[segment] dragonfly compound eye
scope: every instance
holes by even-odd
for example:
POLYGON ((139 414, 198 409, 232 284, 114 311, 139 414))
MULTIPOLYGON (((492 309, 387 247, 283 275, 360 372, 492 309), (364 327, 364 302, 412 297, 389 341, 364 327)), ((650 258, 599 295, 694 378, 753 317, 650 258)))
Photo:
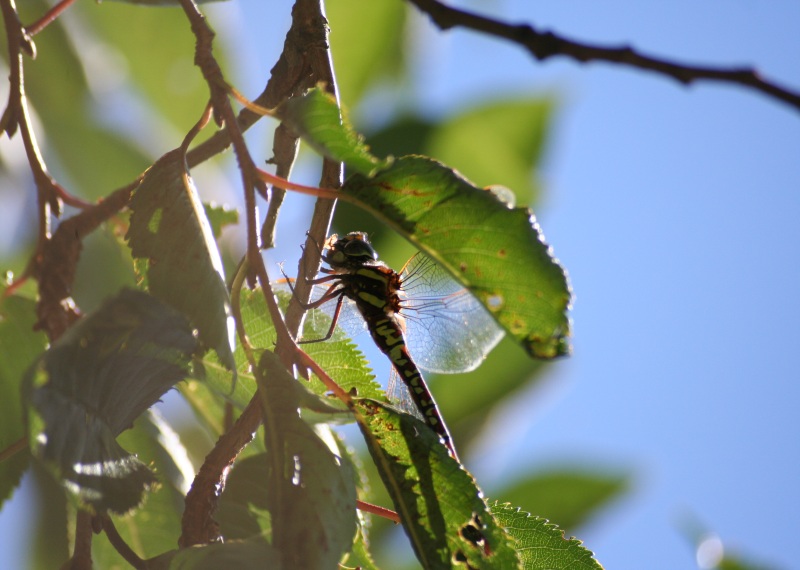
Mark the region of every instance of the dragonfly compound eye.
POLYGON ((370 260, 375 261, 378 259, 378 255, 368 240, 366 234, 359 232, 353 232, 338 241, 335 247, 340 248, 343 253, 350 259, 358 259, 364 261, 370 260))

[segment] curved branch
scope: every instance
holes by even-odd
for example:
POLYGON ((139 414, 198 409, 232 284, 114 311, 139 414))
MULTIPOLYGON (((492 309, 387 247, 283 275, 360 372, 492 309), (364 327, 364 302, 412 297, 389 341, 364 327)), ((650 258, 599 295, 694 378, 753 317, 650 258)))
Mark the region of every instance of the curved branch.
POLYGON ((739 85, 750 88, 783 102, 800 111, 800 94, 762 78, 756 69, 741 67, 722 68, 681 64, 665 59, 645 55, 631 46, 606 47, 576 42, 549 31, 540 32, 528 24, 511 24, 448 6, 437 0, 407 0, 429 16, 442 31, 459 26, 509 40, 525 48, 538 60, 543 60, 559 55, 570 57, 580 62, 601 61, 616 63, 655 72, 674 79, 686 85, 699 80, 709 80, 739 85))

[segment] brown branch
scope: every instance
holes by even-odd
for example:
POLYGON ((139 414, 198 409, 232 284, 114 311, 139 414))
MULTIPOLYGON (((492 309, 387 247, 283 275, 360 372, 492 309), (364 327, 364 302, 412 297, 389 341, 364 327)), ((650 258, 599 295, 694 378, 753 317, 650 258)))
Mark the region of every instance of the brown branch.
POLYGON ((206 458, 195 478, 185 501, 186 506, 182 519, 182 534, 179 540, 179 546, 183 548, 198 544, 206 544, 220 540, 219 527, 213 517, 219 497, 223 491, 229 470, 244 447, 252 441, 261 421, 261 408, 259 399, 254 397, 239 417, 232 429, 222 435, 206 458))
POLYGON ((91 546, 93 537, 92 514, 85 510, 79 508, 77 515, 75 534, 75 546, 72 557, 63 567, 69 570, 92 570, 91 546))
POLYGON ((82 249, 82 240, 103 223, 127 205, 133 191, 141 180, 141 176, 136 181, 114 192, 101 202, 86 209, 61 223, 51 239, 46 240, 40 248, 39 254, 33 258, 39 285, 39 299, 37 303, 37 321, 35 328, 46 332, 51 341, 60 337, 79 315, 71 298, 71 291, 77 265, 82 249))
POLYGON ((655 72, 672 78, 686 85, 698 80, 708 80, 729 83, 751 88, 800 110, 800 94, 762 78, 757 70, 743 67, 725 68, 688 65, 645 55, 630 46, 606 47, 572 41, 549 31, 540 32, 529 24, 511 24, 448 6, 437 0, 407 0, 429 16, 438 27, 445 30, 455 27, 463 27, 512 41, 527 49, 539 61, 558 55, 570 57, 580 62, 605 61, 655 72))
POLYGON ((32 24, 26 27, 26 31, 31 37, 39 33, 55 20, 62 13, 76 1, 74 0, 61 0, 60 2, 51 8, 38 20, 32 24))
MULTIPOLYGON (((251 440, 262 419, 260 397, 257 392, 232 429, 221 436, 205 460, 187 496, 179 543, 182 547, 219 540, 219 528, 213 517, 219 496, 224 487, 228 471, 241 451, 251 440)), ((309 53, 327 49, 327 29, 319 0, 297 0, 293 10, 293 23, 285 41, 284 50, 272 71, 272 75, 264 92, 256 101, 261 106, 273 108, 289 97, 314 85, 318 78, 328 80, 329 85, 334 86, 328 55, 323 56, 328 65, 322 73, 317 70, 322 58, 309 53)), ((227 128, 223 133, 188 153, 190 163, 201 160, 222 149, 232 140, 236 151, 241 130, 258 119, 258 115, 246 109, 234 120, 227 97, 214 93, 224 82, 215 62, 199 61, 212 93, 212 104, 220 111, 227 128)), ((296 360, 298 349, 293 340, 299 326, 299 320, 288 330, 284 324, 270 288, 269 277, 260 255, 249 255, 253 250, 249 243, 245 272, 255 276, 260 284, 272 319, 278 330, 277 351, 287 368, 296 360)), ((283 132, 276 143, 276 159, 282 174, 290 172, 295 153, 292 133, 283 132)), ((197 13, 190 12, 188 0, 183 0, 184 8, 190 18, 198 40, 198 59, 201 59, 200 50, 211 60, 209 32, 204 30, 197 13)), ((272 224, 278 219, 276 208, 262 230, 267 235, 272 235, 272 224)), ((248 346, 247 338, 239 317, 237 321, 237 333, 243 346, 248 346)), ((327 166, 325 180, 340 179, 341 169, 332 176, 327 166)), ((254 204, 247 202, 248 214, 255 211, 254 204)), ((258 179, 258 169, 253 167, 250 173, 258 179)))
MULTIPOLYGON (((256 169, 248 150, 229 99, 227 86, 221 69, 213 54, 212 44, 215 34, 208 25, 203 15, 198 9, 193 0, 179 0, 190 22, 192 31, 196 38, 195 63, 201 70, 209 88, 215 119, 219 125, 223 123, 233 145, 244 188, 247 232, 247 255, 251 266, 255 264, 255 258, 260 257, 259 236, 256 225, 256 214, 255 191, 258 190, 266 199, 266 187, 255 174, 256 169)), ((248 282, 251 287, 255 286, 256 280, 255 275, 248 275, 248 282)))

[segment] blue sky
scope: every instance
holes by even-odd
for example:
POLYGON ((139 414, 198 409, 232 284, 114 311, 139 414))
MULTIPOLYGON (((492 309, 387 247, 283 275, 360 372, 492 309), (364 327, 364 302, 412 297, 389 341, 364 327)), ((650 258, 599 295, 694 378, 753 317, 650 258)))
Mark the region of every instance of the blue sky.
MULTIPOLYGON (((800 468, 797 367, 795 362, 800 306, 794 293, 800 280, 797 251, 800 208, 800 113, 744 89, 700 83, 687 89, 664 78, 602 64, 579 65, 562 59, 535 64, 521 50, 457 32, 433 42, 444 51, 425 76, 442 109, 454 93, 487 96, 505 91, 557 93, 562 97, 544 170, 545 196, 537 214, 550 243, 569 271, 576 294, 574 357, 553 367, 547 387, 513 408, 517 415, 498 425, 498 437, 527 418, 527 428, 516 446, 495 448, 476 472, 480 480, 508 477, 523 456, 527 465, 584 458, 593 466, 628 465, 636 473, 633 493, 579 533, 606 568, 692 568, 694 557, 680 530, 681 518, 691 514, 719 534, 727 546, 759 560, 788 568, 797 562, 785 546, 797 541, 800 468)), ((791 2, 659 3, 573 1, 529 4, 517 2, 470 3, 471 8, 553 29, 572 38, 613 43, 630 42, 653 54, 672 56, 691 63, 754 64, 767 75, 799 90, 800 6, 791 2)))
MULTIPOLYGON (((680 531, 681 517, 690 514, 719 534, 728 547, 784 569, 796 564, 791 548, 800 530, 800 447, 800 376, 797 371, 800 269, 797 251, 800 235, 800 112, 744 88, 701 83, 686 88, 659 76, 600 63, 580 65, 563 58, 537 63, 519 48, 459 30, 441 34, 419 18, 421 39, 432 52, 415 73, 416 105, 431 115, 501 95, 552 95, 559 101, 543 169, 544 193, 536 213, 550 244, 569 272, 576 295, 574 310, 574 355, 552 367, 544 385, 497 420, 492 438, 514 433, 513 444, 498 446, 490 439, 466 461, 485 485, 511 478, 517 469, 579 461, 592 467, 625 467, 634 473, 634 490, 578 534, 606 568, 669 570, 695 567, 693 552, 680 531)), ((522 1, 452 2, 456 5, 557 31, 573 39, 613 43, 630 42, 649 53, 701 64, 755 65, 768 77, 800 91, 800 4, 789 0, 645 3, 630 0, 535 2, 522 1)), ((241 67, 260 70, 241 88, 251 94, 263 88, 262 69, 268 69, 279 52, 288 23, 289 1, 265 4, 252 0, 208 6, 212 19, 225 15, 249 25, 249 35, 236 39, 250 50, 241 67)), ((2 533, 13 544, 12 531, 2 533)))

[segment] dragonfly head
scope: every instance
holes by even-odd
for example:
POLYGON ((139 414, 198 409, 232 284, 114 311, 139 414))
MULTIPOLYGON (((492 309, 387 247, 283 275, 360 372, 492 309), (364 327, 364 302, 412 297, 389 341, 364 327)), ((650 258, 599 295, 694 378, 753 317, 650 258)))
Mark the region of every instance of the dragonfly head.
POLYGON ((367 234, 362 232, 351 232, 341 238, 335 234, 331 235, 327 241, 325 246, 328 251, 324 257, 326 262, 333 268, 347 269, 360 267, 364 265, 378 260, 378 256, 368 239, 367 234))

